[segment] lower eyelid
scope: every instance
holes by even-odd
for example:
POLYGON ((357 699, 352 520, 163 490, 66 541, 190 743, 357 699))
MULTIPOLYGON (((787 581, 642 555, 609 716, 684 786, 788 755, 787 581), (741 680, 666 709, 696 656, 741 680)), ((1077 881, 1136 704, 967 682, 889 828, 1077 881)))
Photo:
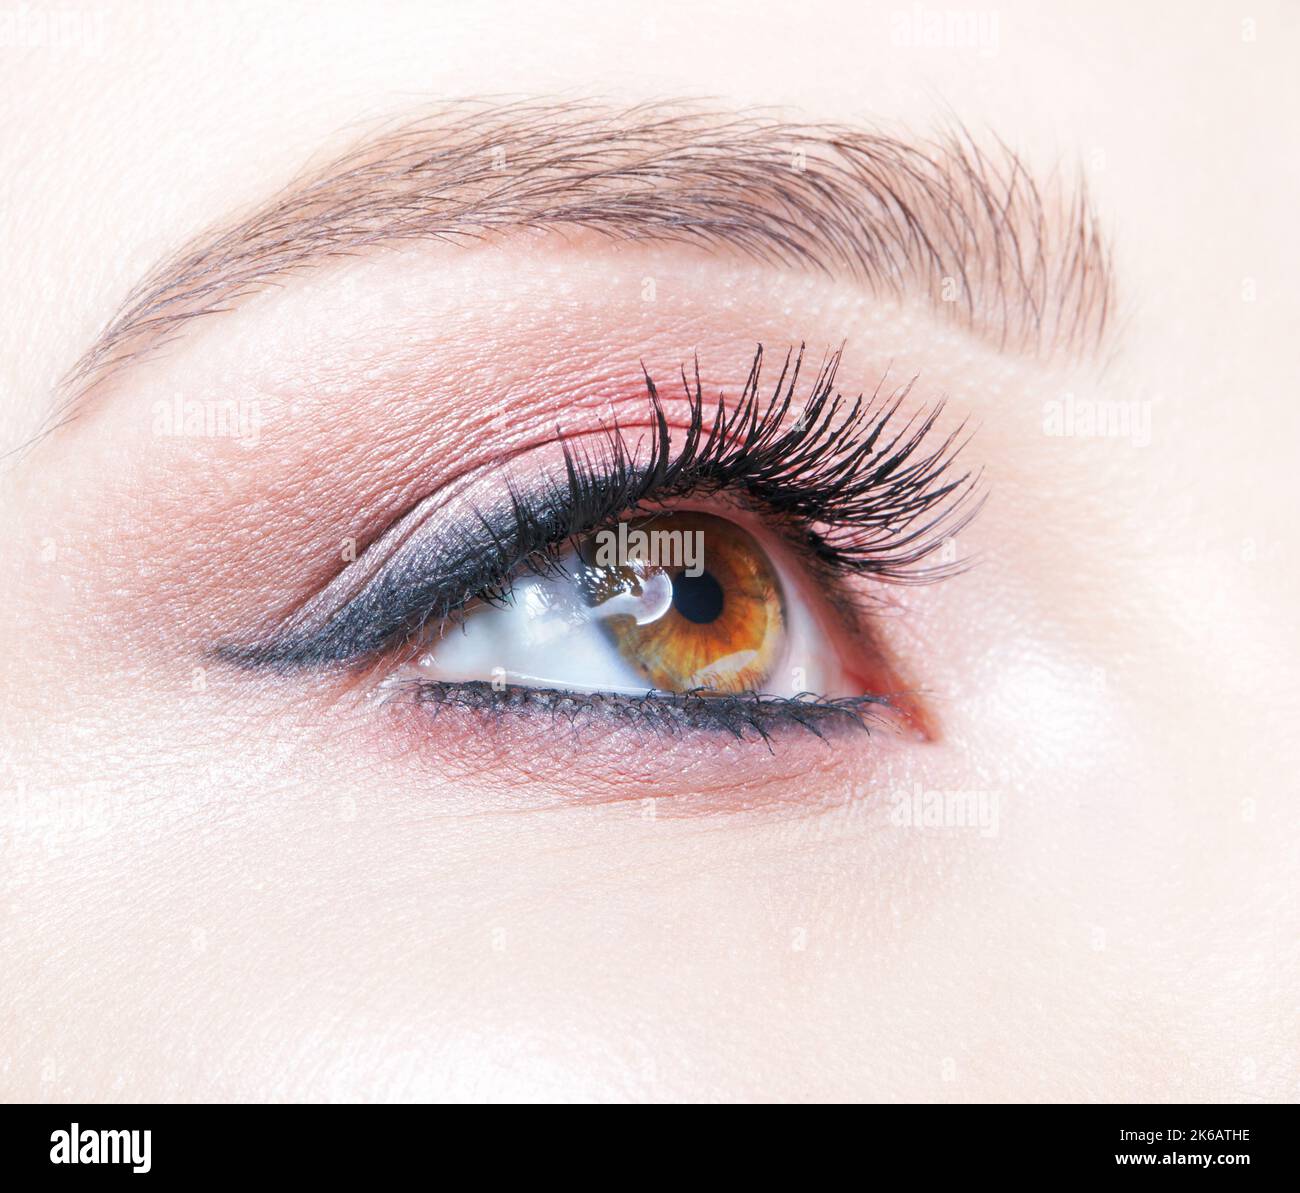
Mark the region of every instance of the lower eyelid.
POLYGON ((345 718, 355 734, 352 746, 386 773, 454 806, 469 783, 475 812, 504 813, 595 804, 624 804, 634 816, 734 815, 787 808, 802 814, 859 800, 894 773, 912 744, 891 708, 868 701, 855 709, 778 708, 775 701, 756 709, 710 697, 656 697, 638 702, 624 697, 577 696, 526 689, 491 690, 490 684, 439 686, 407 682, 358 692, 366 713, 345 718))
MULTIPOLYGON (((425 683, 386 693, 376 749, 427 770, 429 777, 444 781, 487 774, 545 786, 560 796, 609 800, 673 797, 711 789, 731 806, 750 780, 761 782, 772 775, 747 769, 759 758, 787 760, 776 775, 783 787, 797 779, 806 783, 817 769, 841 770, 858 792, 873 776, 872 758, 890 756, 916 736, 900 725, 894 709, 874 698, 838 702, 781 700, 747 701, 710 697, 577 695, 516 687, 493 693, 488 685, 442 685, 425 683)), ((523 790, 512 785, 506 789, 513 804, 523 799, 523 790)))

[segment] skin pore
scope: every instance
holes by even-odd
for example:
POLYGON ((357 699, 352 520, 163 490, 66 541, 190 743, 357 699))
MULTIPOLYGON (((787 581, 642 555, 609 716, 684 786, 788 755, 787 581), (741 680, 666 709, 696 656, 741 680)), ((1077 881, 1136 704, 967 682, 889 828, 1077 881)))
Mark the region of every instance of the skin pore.
POLYGON ((7 1099, 1288 1099, 1297 1091, 1296 532, 1294 528, 1296 165, 1287 144, 1296 32, 1280 4, 1189 21, 1176 6, 1002 4, 979 38, 963 25, 929 40, 910 7, 814 3, 791 38, 788 13, 666 5, 642 16, 589 3, 548 11, 490 3, 428 10, 107 4, 59 43, 4 46, 0 324, 0 499, 9 533, 0 651, 0 1001, 6 1027, 0 1090, 7 1099), (697 359, 706 393, 738 393, 760 342, 773 368, 803 342, 815 366, 843 345, 838 387, 848 396, 912 384, 903 415, 946 402, 936 434, 972 430, 962 466, 980 472, 987 504, 949 548, 974 566, 933 586, 861 587, 881 649, 917 689, 938 730, 928 742, 889 732, 762 741, 442 714, 374 698, 380 671, 273 675, 223 664, 214 646, 264 635, 337 575, 345 543, 363 548, 441 483, 555 461, 555 435, 645 422, 644 370, 668 384, 697 359), (911 146, 960 123, 988 153, 1001 137, 1045 192, 1081 173, 1113 257, 1114 304, 1105 334, 1062 350, 1030 351, 946 310, 940 288, 910 280, 900 298, 858 278, 718 245, 529 225, 450 242, 411 238, 360 248, 258 287, 89 387, 63 384, 138 282, 193 239, 261 211, 279 189, 451 97, 507 93, 616 110, 708 92, 707 110, 884 130, 911 146), (250 401, 245 434, 168 434, 168 410, 250 401), (975 825, 902 823, 933 795, 984 809, 975 825), (1127 421, 1102 434, 1087 418, 1100 402, 1123 402, 1127 421), (75 394, 80 417, 50 428, 75 394))

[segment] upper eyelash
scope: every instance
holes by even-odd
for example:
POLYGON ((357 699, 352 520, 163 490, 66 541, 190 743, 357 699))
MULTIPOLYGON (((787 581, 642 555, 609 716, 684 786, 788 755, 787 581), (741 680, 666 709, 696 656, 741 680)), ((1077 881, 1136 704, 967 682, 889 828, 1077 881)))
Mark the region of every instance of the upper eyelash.
POLYGON ((789 425, 805 349, 789 350, 769 399, 759 397, 764 350, 759 345, 741 396, 731 409, 722 395, 708 419, 697 362, 692 380, 682 368, 682 385, 690 414, 678 449, 655 382, 644 372, 650 411, 651 447, 643 463, 640 438, 632 446, 617 422, 606 429, 597 449, 563 440, 563 470, 527 492, 509 484, 507 501, 462 523, 404 544, 346 604, 318 620, 303 616, 265 642, 249 646, 221 645, 216 653, 233 662, 284 669, 356 662, 418 635, 431 623, 441 629, 473 600, 500 600, 519 572, 553 570, 560 546, 646 504, 727 491, 795 526, 803 554, 830 576, 857 574, 894 582, 935 580, 955 570, 955 565, 919 566, 979 510, 971 499, 979 477, 948 475, 963 442, 956 430, 930 451, 921 450, 942 410, 942 402, 893 429, 911 383, 882 400, 880 389, 849 404, 833 389, 841 353, 833 353, 821 368, 798 420, 789 425))
POLYGON ((707 433, 703 390, 696 359, 693 384, 683 369, 682 384, 691 415, 680 450, 672 452, 670 426, 653 379, 645 373, 654 434, 649 462, 638 466, 616 424, 606 441, 604 460, 594 463, 586 452, 580 466, 575 452, 565 448, 567 492, 551 494, 574 509, 590 505, 589 480, 610 477, 622 491, 623 508, 634 509, 644 501, 739 490, 768 511, 803 523, 810 551, 838 570, 894 582, 935 580, 954 570, 952 563, 918 570, 917 566, 978 513, 978 503, 967 504, 979 478, 968 473, 946 479, 962 444, 960 427, 925 455, 919 451, 943 410, 943 401, 911 418, 881 445, 913 387, 910 382, 882 401, 879 384, 869 399, 859 396, 849 408, 833 386, 842 354, 834 352, 822 367, 794 427, 787 427, 806 348, 788 351, 779 378, 765 406, 759 395, 764 348, 758 345, 742 395, 730 412, 721 393, 707 433))

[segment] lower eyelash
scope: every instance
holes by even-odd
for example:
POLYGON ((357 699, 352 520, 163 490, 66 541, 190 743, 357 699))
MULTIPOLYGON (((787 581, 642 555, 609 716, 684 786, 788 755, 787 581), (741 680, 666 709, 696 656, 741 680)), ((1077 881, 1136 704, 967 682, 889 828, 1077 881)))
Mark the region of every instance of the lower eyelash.
POLYGON ((824 740, 849 730, 869 732, 872 727, 889 725, 890 698, 870 695, 833 699, 807 694, 791 697, 766 696, 755 693, 729 695, 690 693, 648 693, 642 696, 617 693, 577 693, 560 690, 509 685, 499 688, 485 681, 453 682, 413 679, 397 686, 392 698, 405 697, 434 711, 455 709, 494 718, 549 714, 554 724, 564 723, 573 730, 594 722, 626 726, 668 737, 683 732, 718 732, 742 741, 760 739, 771 748, 775 734, 789 730, 806 731, 824 740))

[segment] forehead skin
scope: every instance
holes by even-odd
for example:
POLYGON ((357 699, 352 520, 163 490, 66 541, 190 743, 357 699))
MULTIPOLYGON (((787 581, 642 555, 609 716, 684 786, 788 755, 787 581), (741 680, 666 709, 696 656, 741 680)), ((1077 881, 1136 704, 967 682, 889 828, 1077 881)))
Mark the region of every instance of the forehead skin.
MULTIPOLYGON (((943 677, 960 731, 931 771, 893 770, 898 785, 1000 792, 1002 831, 994 842, 882 833, 860 802, 802 816, 659 818, 592 807, 488 816, 474 802, 499 777, 461 773, 450 809, 419 798, 388 763, 329 754, 334 726, 306 739, 280 729, 275 694, 256 695, 261 724, 194 712, 187 666, 159 685, 136 659, 115 657, 106 622, 68 596, 85 579, 41 569, 74 535, 58 493, 94 474, 113 509, 131 505, 131 474, 112 472, 114 425, 88 421, 51 452, 15 453, 0 476, 0 513, 11 534, 1 626, 0 1014, 6 1024, 0 1095, 9 1098, 459 1097, 1045 1099, 1285 1099, 1297 1090, 1296 632, 1297 252, 1294 70, 1296 25, 1281 3, 1189 21, 1179 5, 1001 3, 972 46, 960 31, 932 46, 905 4, 803 4, 793 38, 788 10, 658 4, 641 16, 600 3, 524 7, 484 2, 430 18, 414 8, 106 5, 47 45, 20 31, 0 45, 0 262, 0 449, 20 449, 42 427, 63 380, 141 277, 179 247, 413 106, 468 95, 598 96, 620 105, 677 96, 834 122, 994 130, 1040 175, 1079 165, 1115 252, 1114 339, 1080 389, 1149 402, 1150 443, 1064 445, 1037 431, 1046 398, 1072 391, 1080 375, 1062 360, 1006 387, 962 385, 963 349, 944 334, 908 347, 982 422, 1004 485, 981 530, 994 563, 967 588, 933 596, 917 666, 943 677)), ((96 535, 93 506, 76 513, 74 556, 111 572, 115 551, 146 592, 151 550, 117 524, 96 535)), ((195 375, 215 375, 224 331, 205 328, 195 375)), ((719 295, 720 320, 747 305, 719 295)))

